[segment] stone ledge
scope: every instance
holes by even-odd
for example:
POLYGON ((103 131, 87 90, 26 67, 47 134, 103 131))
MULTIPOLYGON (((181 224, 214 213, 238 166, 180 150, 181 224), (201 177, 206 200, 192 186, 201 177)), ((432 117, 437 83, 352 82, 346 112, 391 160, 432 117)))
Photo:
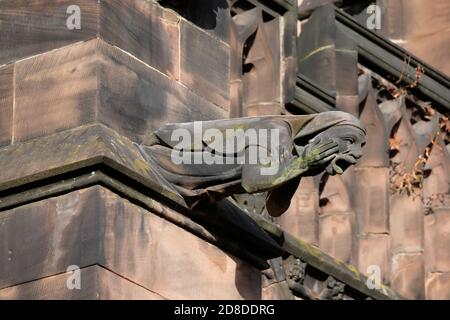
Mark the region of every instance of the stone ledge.
POLYGON ((0 149, 0 166, 7 169, 0 172, 0 210, 2 211, 94 185, 102 185, 154 213, 214 244, 262 269, 267 268, 266 260, 282 256, 294 256, 365 296, 377 299, 401 299, 396 293, 384 286, 379 290, 369 290, 366 285, 367 278, 359 273, 355 268, 325 254, 316 248, 293 237, 275 225, 258 216, 249 216, 225 199, 214 206, 208 206, 191 211, 187 210, 181 197, 169 189, 164 189, 157 182, 156 174, 143 159, 134 143, 102 125, 88 125, 75 129, 69 130, 0 149))
POLYGON ((296 257, 308 265, 334 278, 355 290, 361 294, 374 299, 387 300, 405 299, 387 286, 382 285, 380 289, 369 289, 366 285, 368 278, 359 272, 356 267, 347 264, 326 254, 314 246, 294 237, 266 219, 261 216, 251 214, 252 217, 261 228, 273 236, 278 242, 287 252, 287 256, 296 257))
POLYGON ((182 197, 175 191, 158 182, 162 178, 143 158, 136 145, 126 138, 119 135, 114 131, 102 125, 94 124, 60 132, 47 137, 34 139, 23 143, 13 145, 0 149, 0 166, 6 169, 0 173, 0 211, 90 186, 101 184, 149 207, 172 222, 178 224, 196 234, 200 234, 208 240, 239 256, 243 256, 257 267, 264 268, 268 267, 266 260, 281 255, 284 251, 242 211, 226 199, 214 205, 199 207, 195 210, 188 210, 182 197), (167 210, 157 209, 166 206, 167 210))

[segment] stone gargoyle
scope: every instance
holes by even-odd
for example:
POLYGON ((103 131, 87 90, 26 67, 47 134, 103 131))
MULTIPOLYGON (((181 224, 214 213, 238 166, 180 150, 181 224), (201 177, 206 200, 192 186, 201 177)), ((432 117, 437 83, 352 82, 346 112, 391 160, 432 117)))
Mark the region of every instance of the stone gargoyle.
POLYGON ((268 192, 266 207, 269 214, 273 216, 279 216, 286 211, 302 177, 320 174, 325 171, 330 175, 341 174, 362 156, 362 148, 365 143, 365 132, 358 119, 348 113, 337 111, 331 111, 318 114, 304 115, 285 115, 253 117, 184 123, 167 124, 148 136, 140 147, 152 165, 158 169, 162 176, 186 201, 191 208, 201 201, 214 202, 235 194, 268 192))

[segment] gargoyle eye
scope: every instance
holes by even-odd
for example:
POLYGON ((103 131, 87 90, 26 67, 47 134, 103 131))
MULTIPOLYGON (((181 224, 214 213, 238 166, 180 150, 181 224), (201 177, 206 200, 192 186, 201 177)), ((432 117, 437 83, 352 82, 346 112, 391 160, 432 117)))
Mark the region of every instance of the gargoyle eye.
POLYGON ((356 141, 352 138, 346 137, 342 139, 348 144, 348 145, 351 144, 352 144, 356 141))

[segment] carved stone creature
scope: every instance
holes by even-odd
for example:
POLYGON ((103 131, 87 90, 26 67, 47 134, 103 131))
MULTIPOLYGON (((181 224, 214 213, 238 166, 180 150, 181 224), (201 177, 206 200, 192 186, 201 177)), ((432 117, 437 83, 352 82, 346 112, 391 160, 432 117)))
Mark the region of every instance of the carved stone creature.
POLYGON ((330 276, 329 276, 327 280, 326 281, 326 287, 324 288, 319 296, 320 301, 321 300, 343 300, 344 296, 345 284, 341 282, 330 276))
POLYGON ((191 207, 203 200, 214 202, 234 194, 268 192, 266 207, 271 216, 279 216, 287 210, 302 176, 316 175, 326 171, 331 175, 341 174, 351 165, 355 164, 362 155, 362 147, 365 143, 365 132, 357 118, 345 112, 333 111, 318 114, 294 116, 288 115, 253 117, 173 124, 166 124, 150 135, 140 147, 148 159, 167 181, 172 186, 182 195, 191 207))
POLYGON ((301 259, 295 257, 293 262, 291 268, 287 270, 287 278, 289 283, 290 281, 291 286, 297 285, 302 285, 304 280, 306 270, 306 266, 307 264, 301 261, 301 259))

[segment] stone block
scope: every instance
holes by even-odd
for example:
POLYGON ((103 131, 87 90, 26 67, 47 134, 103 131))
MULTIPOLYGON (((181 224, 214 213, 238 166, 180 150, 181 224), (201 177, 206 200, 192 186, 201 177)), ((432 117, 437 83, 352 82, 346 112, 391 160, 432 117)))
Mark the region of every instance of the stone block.
MULTIPOLYGON (((444 30, 448 30, 449 26, 446 27, 448 28, 441 31, 423 37, 410 39, 404 45, 405 49, 409 51, 419 58, 428 63, 438 70, 450 76, 450 62, 448 58, 448 53, 450 50, 450 36, 449 32, 444 30)), ((430 19, 430 21, 434 21, 434 19, 430 19)))
POLYGON ((146 214, 145 210, 139 208, 111 193, 103 189, 102 196, 106 204, 107 215, 115 214, 114 218, 107 222, 105 227, 104 252, 106 257, 105 266, 120 274, 126 275, 130 279, 170 299, 256 299, 260 297, 260 287, 261 279, 260 272, 239 259, 225 253, 213 245, 206 242, 156 216, 146 214), (136 230, 131 233, 124 230, 136 230))
POLYGON ((343 176, 329 176, 323 175, 322 178, 319 196, 320 213, 324 215, 328 214, 339 213, 347 213, 353 210, 352 208, 349 191, 347 188, 349 181, 353 181, 353 176, 350 172, 346 172, 343 176))
POLYGON ((312 177, 304 177, 301 181, 299 186, 292 200, 288 211, 279 218, 279 222, 282 228, 294 236, 299 238, 311 244, 318 245, 318 227, 319 205, 319 200, 318 189, 312 177))
POLYGON ((12 141, 12 132, 13 110, 13 79, 14 65, 9 65, 0 68, 0 147, 2 146, 9 145, 12 141))
POLYGON ((331 4, 335 1, 331 0, 298 0, 298 8, 299 12, 308 12, 317 8, 317 7, 329 4, 331 4))
POLYGON ((426 294, 426 298, 432 300, 450 300, 450 273, 433 273, 428 275, 425 286, 426 294))
POLYGON ((180 81, 199 95, 221 107, 227 110, 229 109, 230 79, 230 46, 197 27, 187 21, 183 20, 180 23, 180 81))
POLYGON ((102 234, 104 230, 98 228, 104 218, 104 210, 99 200, 98 188, 85 190, 75 192, 56 198, 51 198, 31 204, 2 212, 0 219, 0 288, 4 288, 46 277, 59 273, 65 272, 70 265, 78 265, 80 268, 96 264, 100 253, 102 234))
POLYGON ((115 47, 96 39, 34 57, 18 62, 16 68, 16 103, 13 130, 15 141, 22 141, 70 128, 97 121, 103 123, 135 141, 141 141, 147 133, 157 129, 162 123, 214 119, 226 117, 226 112, 193 93, 185 87, 115 47))
POLYGON ((198 121, 224 118, 228 117, 226 111, 216 106, 185 87, 151 68, 145 66, 137 60, 114 47, 100 41, 98 47, 100 58, 98 69, 99 92, 98 97, 98 121, 109 126, 133 140, 140 141, 150 132, 157 129, 164 123, 198 121))
POLYGON ((17 299, 24 300, 121 300, 161 300, 165 298, 150 291, 98 265, 78 269, 77 274, 69 272, 63 273, 10 287, 0 290, 0 300, 13 300, 17 299), (70 289, 66 283, 72 284, 73 275, 79 275, 80 283, 80 287, 70 289))
POLYGON ((427 272, 450 272, 450 208, 442 208, 438 209, 435 209, 433 213, 425 216, 425 268, 427 272))
POLYGON ((29 1, 3 1, 0 5, 0 21, 2 25, 0 32, 0 46, 3 50, 0 54, 0 64, 11 62, 89 39, 99 38, 128 52, 140 60, 164 73, 172 78, 179 79, 179 17, 173 12, 165 9, 153 2, 142 0, 123 1, 113 0, 98 1, 92 0, 81 0, 74 3, 70 0, 44 1, 33 0, 29 1), (74 12, 68 9, 72 5, 78 6, 80 15, 80 29, 68 28, 67 24, 74 12))
POLYGON ((389 282, 390 275, 389 268, 390 263, 389 259, 390 255, 389 248, 390 243, 390 239, 389 235, 383 234, 371 234, 357 237, 358 245, 358 269, 360 272, 369 276, 368 272, 374 272, 369 269, 370 266, 375 266, 379 267, 381 274, 381 280, 384 284, 389 282))
POLYGON ((113 0, 101 1, 100 30, 100 37, 107 42, 124 50, 153 67, 175 79, 179 79, 179 17, 174 13, 161 7, 150 1, 136 0, 127 1, 113 0))
POLYGON ((215 246, 101 187, 92 187, 83 190, 40 201, 3 212, 0 218, 0 288, 12 287, 27 282, 65 272, 70 265, 76 265, 82 268, 97 264, 134 283, 163 297, 170 299, 259 299, 261 294, 261 279, 260 272, 241 260, 224 252, 215 246))
POLYGON ((339 110, 347 112, 358 117, 359 104, 359 100, 358 96, 354 95, 337 95, 336 98, 336 108, 339 110))
POLYGON ((406 195, 400 195, 396 194, 391 196, 390 203, 390 222, 391 246, 392 253, 405 252, 417 252, 423 250, 424 242, 424 217, 422 201, 419 197, 414 197, 406 195))
POLYGON ((326 253, 337 259, 341 260, 346 263, 350 262, 352 255, 352 222, 353 214, 349 213, 336 213, 319 217, 319 248, 326 253))
POLYGON ((0 22, 1 26, 0 31, 0 65, 4 64, 77 42, 95 38, 98 33, 98 19, 100 8, 100 1, 92 0, 78 0, 75 2, 71 0, 41 1, 42 0, 6 0, 0 2, 0 22), (67 22, 73 12, 67 9, 72 5, 78 5, 81 14, 80 25, 81 29, 76 29, 70 30, 67 25, 67 22))
POLYGON ((389 168, 354 168, 354 183, 352 187, 354 203, 354 207, 358 228, 358 234, 377 233, 385 233, 389 232, 389 168))
POLYGON ((358 162, 357 167, 389 167, 389 136, 388 129, 384 121, 384 119, 377 102, 374 90, 372 88, 371 84, 367 84, 369 88, 367 96, 364 102, 362 102, 362 111, 360 104, 356 103, 358 113, 360 120, 366 131, 366 144, 363 150, 364 155, 358 162))
POLYGON ((214 37, 217 38, 226 43, 230 43, 230 27, 231 17, 229 3, 227 0, 203 0, 189 1, 157 0, 160 4, 175 11, 184 18, 199 28, 205 31, 214 37))
POLYGON ((445 0, 438 0, 434 1, 431 7, 429 3, 419 0, 382 0, 378 2, 381 6, 383 14, 382 25, 382 33, 386 36, 395 39, 408 39, 425 36, 445 30, 450 26, 448 19, 450 12, 450 4, 445 0))
POLYGON ((282 103, 285 104, 292 101, 294 99, 295 93, 297 74, 297 32, 298 12, 294 9, 284 14, 281 30, 283 36, 281 39, 282 43, 281 48, 281 55, 282 59, 281 64, 281 84, 282 103))
MULTIPOLYGON (((441 207, 450 206, 450 192, 448 192, 450 181, 450 154, 445 147, 445 144, 437 144, 433 147, 425 168, 429 173, 424 181, 423 196, 424 196, 426 205, 430 207, 441 207)), ((431 133, 426 135, 428 143, 429 141, 431 133)))
MULTIPOLYGON (((338 37, 336 46, 337 46, 335 53, 336 65, 336 86, 337 94, 343 96, 358 96, 358 70, 357 66, 358 62, 358 53, 355 46, 355 48, 340 48, 341 42, 347 42, 347 39, 341 39, 345 36, 338 37)), ((341 35, 340 31, 336 34, 341 35)))
POLYGON ((287 281, 284 281, 279 283, 275 283, 262 289, 262 300, 294 300, 295 298, 288 286, 286 282, 287 281))
POLYGON ((391 259, 391 287, 401 295, 409 299, 425 299, 425 289, 424 262, 423 253, 401 253, 399 254, 394 254, 391 259))
POLYGON ((59 131, 95 121, 98 89, 97 68, 99 57, 97 53, 98 40, 92 40, 87 42, 71 46, 26 59, 16 63, 15 72, 15 110, 13 132, 15 142, 23 141, 29 139, 50 134, 59 131))

